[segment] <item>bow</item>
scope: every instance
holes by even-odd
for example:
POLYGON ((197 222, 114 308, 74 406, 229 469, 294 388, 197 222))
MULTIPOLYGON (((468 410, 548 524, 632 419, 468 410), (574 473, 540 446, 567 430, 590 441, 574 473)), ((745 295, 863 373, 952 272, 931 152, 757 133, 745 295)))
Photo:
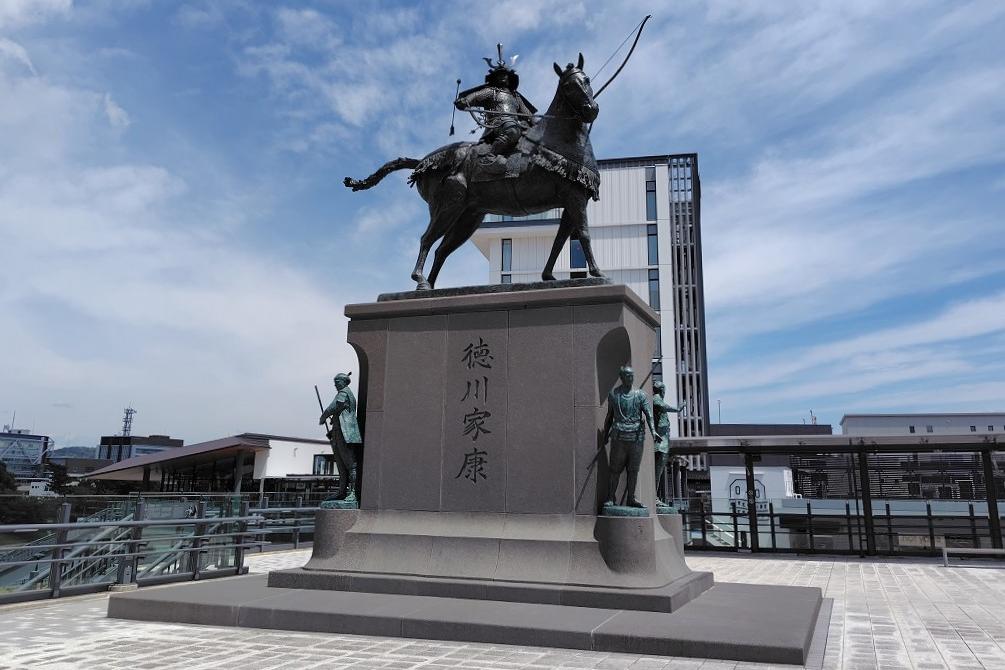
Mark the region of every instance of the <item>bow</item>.
POLYGON ((652 15, 647 15, 638 26, 634 42, 624 60, 613 75, 601 86, 599 90, 594 93, 594 99, 596 99, 619 74, 625 66, 632 55, 638 43, 645 25, 652 15))

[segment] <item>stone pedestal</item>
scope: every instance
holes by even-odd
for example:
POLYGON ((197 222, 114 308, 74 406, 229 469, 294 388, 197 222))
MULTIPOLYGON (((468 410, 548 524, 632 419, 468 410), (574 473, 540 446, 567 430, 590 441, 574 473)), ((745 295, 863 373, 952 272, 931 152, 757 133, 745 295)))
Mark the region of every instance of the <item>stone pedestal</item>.
MULTIPOLYGON (((637 371, 637 384, 651 392, 649 374, 659 316, 624 285, 611 284, 387 301, 347 306, 348 339, 360 358, 359 413, 365 436, 360 509, 425 511, 595 515, 606 493, 606 451, 600 445, 608 392, 618 383, 618 367, 629 362, 637 371), (482 460, 477 472, 467 471, 464 460, 475 451, 482 460)), ((651 477, 640 477, 638 497, 651 510, 655 509, 655 487, 651 477)), ((642 472, 653 472, 653 447, 648 436, 642 472)))
MULTIPOLYGON (((452 295, 390 300, 347 306, 349 340, 360 359, 359 414, 364 433, 360 511, 319 511, 313 557, 303 570, 273 574, 271 585, 413 593, 418 588, 429 595, 493 594, 491 599, 565 603, 574 591, 578 603, 600 607, 583 593, 596 592, 607 606, 622 606, 616 596, 638 590, 650 591, 649 607, 667 612, 713 585, 710 573, 692 573, 683 560, 679 537, 670 535, 650 511, 639 517, 598 517, 607 489, 607 453, 601 438, 608 392, 618 383, 619 367, 631 363, 639 386, 651 392, 650 371, 659 317, 626 286, 574 281, 557 288, 452 295)), ((639 476, 638 498, 651 510, 656 509, 653 477, 639 476)), ((653 472, 653 447, 648 436, 641 473, 653 472)))
POLYGON ((607 393, 616 384, 619 366, 629 362, 646 390, 658 317, 626 287, 579 280, 549 283, 542 291, 526 285, 461 289, 398 296, 373 304, 347 306, 350 341, 360 356, 361 372, 358 410, 364 432, 360 509, 321 509, 316 513, 313 556, 304 568, 225 580, 111 595, 109 617, 289 630, 565 647, 591 650, 801 664, 810 657, 815 630, 826 633, 828 610, 817 588, 712 583, 712 573, 691 571, 683 561, 680 515, 654 515, 653 446, 647 442, 637 495, 648 507, 645 516, 597 516, 606 491, 606 451, 600 443, 607 393))

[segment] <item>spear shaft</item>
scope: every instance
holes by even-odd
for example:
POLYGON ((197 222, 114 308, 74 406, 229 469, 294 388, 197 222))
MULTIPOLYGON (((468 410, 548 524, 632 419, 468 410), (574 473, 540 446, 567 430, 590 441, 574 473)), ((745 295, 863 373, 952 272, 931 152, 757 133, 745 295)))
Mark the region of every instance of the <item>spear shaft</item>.
MULTIPOLYGON (((452 110, 451 125, 450 124, 449 136, 453 136, 455 133, 455 129, 454 125, 456 110, 456 106, 454 106, 452 110)), ((461 83, 461 79, 457 79, 456 81, 455 102, 459 93, 459 87, 461 83)))
MULTIPOLYGON (((315 390, 316 394, 322 413, 324 413, 325 409, 324 405, 321 398, 317 385, 314 385, 315 390)), ((327 418, 325 422, 326 427, 328 427, 329 431, 335 427, 329 423, 327 418)))

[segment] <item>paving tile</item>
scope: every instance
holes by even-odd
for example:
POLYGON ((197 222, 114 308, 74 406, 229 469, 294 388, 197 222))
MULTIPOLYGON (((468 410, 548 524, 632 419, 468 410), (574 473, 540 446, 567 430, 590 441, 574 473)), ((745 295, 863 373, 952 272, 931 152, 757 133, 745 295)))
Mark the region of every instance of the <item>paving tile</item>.
MULTIPOLYGON (((272 670, 291 668, 377 668, 443 670, 450 668, 508 670, 555 668, 617 670, 763 670, 794 667, 525 647, 325 634, 277 633, 271 631, 110 620, 105 617, 106 597, 99 595, 0 608, 4 634, 0 646, 0 668, 76 669, 81 667, 203 670, 237 668, 272 670)), ((833 603, 823 656, 822 670, 959 670, 1005 668, 1005 569, 942 567, 936 561, 717 555, 690 554, 687 559, 694 569, 714 571, 717 581, 818 586, 833 603)), ((310 551, 291 551, 249 556, 250 572, 261 573, 303 565, 310 551)))

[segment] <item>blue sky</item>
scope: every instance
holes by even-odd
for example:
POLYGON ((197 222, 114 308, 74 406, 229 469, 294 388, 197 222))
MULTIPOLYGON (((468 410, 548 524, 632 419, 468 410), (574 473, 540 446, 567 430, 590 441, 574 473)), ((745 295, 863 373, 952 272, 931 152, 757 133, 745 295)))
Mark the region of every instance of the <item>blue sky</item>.
MULTIPOLYGON (((334 372, 356 366, 345 340, 344 303, 372 300, 378 292, 407 289, 425 208, 400 174, 366 194, 350 194, 339 183, 400 155, 418 156, 446 142, 455 78, 477 84, 497 40, 518 55, 523 91, 540 106, 554 93, 553 60, 564 65, 583 51, 588 73, 597 68, 645 13, 655 13, 631 63, 604 97, 592 137, 598 157, 698 151, 703 183, 703 229, 711 405, 721 399, 723 421, 801 421, 811 411, 835 425, 846 411, 1005 410, 1005 5, 1000 2, 456 2, 160 2, 136 0, 0 0, 0 314, 0 417, 53 436, 61 446, 94 444, 99 434, 116 432, 124 405, 136 406, 136 433, 169 433, 191 442, 246 431, 315 436, 314 383, 327 387, 334 372)), ((485 281, 486 262, 471 245, 450 257, 440 286, 485 281)))

